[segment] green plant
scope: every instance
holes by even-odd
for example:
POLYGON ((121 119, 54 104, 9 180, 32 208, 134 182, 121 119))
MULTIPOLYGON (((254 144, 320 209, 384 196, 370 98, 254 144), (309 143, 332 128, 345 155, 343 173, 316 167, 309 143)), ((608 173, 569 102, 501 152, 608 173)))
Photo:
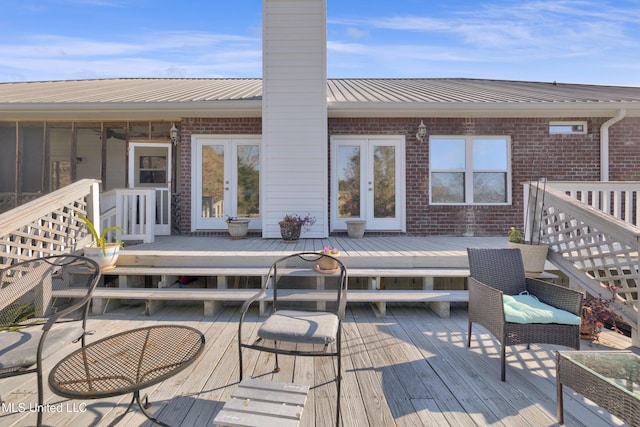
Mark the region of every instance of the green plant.
POLYGON ((102 248, 104 257, 106 254, 106 247, 109 245, 113 245, 122 246, 123 242, 118 240, 118 241, 111 243, 106 240, 106 236, 109 232, 114 231, 126 231, 121 227, 114 226, 112 227, 108 227, 103 230, 99 236, 94 226, 90 219, 81 213, 75 210, 76 215, 80 217, 86 225, 92 236, 96 247, 102 248))
POLYGON ((514 227, 510 227, 509 238, 509 242, 516 243, 523 243, 523 236, 522 232, 518 229, 514 227))

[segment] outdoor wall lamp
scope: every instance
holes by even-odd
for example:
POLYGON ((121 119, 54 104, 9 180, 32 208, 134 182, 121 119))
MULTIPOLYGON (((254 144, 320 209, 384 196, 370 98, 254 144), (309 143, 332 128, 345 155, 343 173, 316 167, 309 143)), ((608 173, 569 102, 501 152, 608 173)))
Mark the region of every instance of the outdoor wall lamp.
POLYGON ((171 141, 172 141, 174 145, 178 145, 177 144, 179 140, 179 130, 176 128, 175 123, 172 123, 172 126, 169 131, 171 141))
POLYGON ((423 141, 426 135, 427 131, 425 124, 424 125, 423 120, 421 120, 421 122, 419 126, 416 134, 416 138, 421 142, 423 141))

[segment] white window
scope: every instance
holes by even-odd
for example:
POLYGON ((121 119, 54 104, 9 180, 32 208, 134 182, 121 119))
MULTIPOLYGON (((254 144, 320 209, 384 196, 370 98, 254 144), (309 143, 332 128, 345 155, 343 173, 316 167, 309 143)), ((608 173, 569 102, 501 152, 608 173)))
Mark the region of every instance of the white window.
POLYGON ((550 134, 587 134, 588 125, 586 121, 551 121, 549 124, 549 130, 550 134))
POLYGON ((430 204, 449 205, 453 204, 466 205, 502 205, 511 203, 511 186, 510 137, 506 136, 431 136, 429 140, 430 150, 430 204))

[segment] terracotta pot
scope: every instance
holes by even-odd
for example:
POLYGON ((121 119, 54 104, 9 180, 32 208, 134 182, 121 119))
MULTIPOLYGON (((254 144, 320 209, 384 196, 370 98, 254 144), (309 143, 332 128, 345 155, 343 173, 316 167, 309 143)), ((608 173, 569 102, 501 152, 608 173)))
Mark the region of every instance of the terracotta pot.
POLYGON ((337 269, 338 268, 338 264, 336 260, 330 257, 321 257, 318 262, 318 267, 320 270, 327 271, 332 271, 337 269))

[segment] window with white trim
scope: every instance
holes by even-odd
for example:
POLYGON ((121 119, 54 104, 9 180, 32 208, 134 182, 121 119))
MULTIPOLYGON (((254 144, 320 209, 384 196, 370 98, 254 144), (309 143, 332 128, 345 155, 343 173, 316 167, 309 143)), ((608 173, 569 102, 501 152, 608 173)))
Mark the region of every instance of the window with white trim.
POLYGON ((429 140, 430 152, 430 203, 438 205, 505 205, 511 203, 511 172, 510 137, 506 136, 430 136, 429 140))
POLYGON ((550 134, 587 134, 588 125, 586 121, 551 121, 549 124, 549 130, 550 134))

